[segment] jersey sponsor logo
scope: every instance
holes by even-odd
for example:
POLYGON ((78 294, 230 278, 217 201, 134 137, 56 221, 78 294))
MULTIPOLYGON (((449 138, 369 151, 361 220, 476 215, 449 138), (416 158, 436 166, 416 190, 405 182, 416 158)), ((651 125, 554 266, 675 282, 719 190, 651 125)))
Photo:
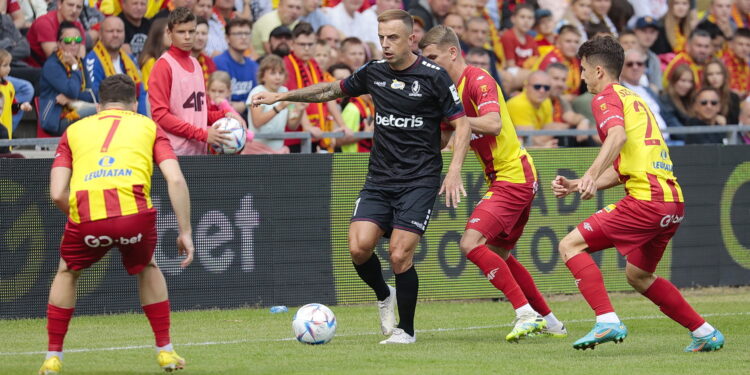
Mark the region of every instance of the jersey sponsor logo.
POLYGON ((665 215, 660 221, 660 226, 664 228, 665 227, 669 226, 671 224, 677 224, 684 220, 684 216, 674 215, 665 215))
POLYGON ((479 222, 482 220, 479 218, 473 218, 469 220, 469 223, 474 224, 479 222))
POLYGON ((665 162, 660 161, 656 161, 652 163, 652 167, 655 169, 659 169, 671 172, 673 171, 673 165, 665 162))
POLYGON ((486 85, 481 85, 480 88, 481 92, 484 93, 488 92, 488 86, 486 85))
POLYGON ((409 93, 409 96, 412 97, 421 97, 422 95, 420 92, 420 86, 419 81, 416 80, 412 83, 411 88, 411 93, 409 93))
POLYGON ((141 232, 136 235, 131 237, 127 237, 113 238, 109 236, 103 235, 102 236, 86 235, 84 238, 84 242, 87 246, 92 248, 101 247, 106 247, 116 245, 130 245, 135 244, 141 242, 143 237, 141 232))
POLYGON ((588 231, 593 232, 593 229, 590 223, 586 222, 584 222, 583 225, 584 229, 588 231))
POLYGON ((111 167, 115 162, 115 158, 114 158, 110 156, 104 156, 98 161, 99 166, 106 168, 111 167))
POLYGON ((460 98, 456 89, 455 85, 451 84, 449 88, 450 91, 455 102, 458 103, 460 102, 460 98))
POLYGON ((495 277, 497 272, 498 272, 499 268, 494 268, 487 273, 486 277, 488 281, 492 281, 495 277))
POLYGON ((391 114, 389 115, 381 115, 376 111, 376 124, 383 126, 391 126, 399 128, 418 128, 423 126, 424 122, 423 117, 414 115, 410 117, 397 117, 391 114))
POLYGON ((386 82, 384 81, 375 81, 374 84, 379 87, 384 87, 386 86, 386 82))
POLYGON ((667 150, 662 150, 661 149, 660 156, 663 160, 667 160, 668 158, 668 154, 667 150))
POLYGON ((121 168, 116 168, 114 169, 100 169, 86 174, 84 178, 84 182, 99 178, 108 177, 121 177, 123 176, 128 177, 132 176, 133 170, 128 168, 125 169, 121 168))
POLYGON ((405 83, 394 78, 390 86, 392 89, 403 90, 405 86, 405 83))

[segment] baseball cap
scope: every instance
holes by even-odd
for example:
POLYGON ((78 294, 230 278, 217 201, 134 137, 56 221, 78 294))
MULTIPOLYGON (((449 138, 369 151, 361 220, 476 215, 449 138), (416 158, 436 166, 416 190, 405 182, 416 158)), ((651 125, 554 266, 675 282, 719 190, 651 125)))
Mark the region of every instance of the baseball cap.
POLYGON ((278 38, 283 37, 292 38, 292 33, 290 29, 287 27, 282 25, 273 29, 270 34, 270 37, 274 37, 278 38))
POLYGON ((650 27, 657 29, 659 28, 658 22, 653 17, 649 16, 645 16, 637 19, 635 26, 635 29, 644 29, 650 27))
POLYGON ((541 19, 541 18, 548 17, 552 16, 552 12, 549 10, 544 8, 540 8, 535 11, 535 20, 537 21, 541 19))

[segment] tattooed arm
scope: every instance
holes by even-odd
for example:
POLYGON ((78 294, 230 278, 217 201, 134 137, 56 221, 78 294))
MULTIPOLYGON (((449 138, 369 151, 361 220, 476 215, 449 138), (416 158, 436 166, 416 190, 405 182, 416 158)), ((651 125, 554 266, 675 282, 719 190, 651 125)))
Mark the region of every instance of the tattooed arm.
POLYGON ((332 82, 319 83, 314 85, 284 93, 263 92, 257 94, 252 97, 252 101, 253 105, 268 104, 272 104, 278 101, 303 102, 314 103, 321 102, 325 102, 346 96, 341 88, 339 80, 332 82))

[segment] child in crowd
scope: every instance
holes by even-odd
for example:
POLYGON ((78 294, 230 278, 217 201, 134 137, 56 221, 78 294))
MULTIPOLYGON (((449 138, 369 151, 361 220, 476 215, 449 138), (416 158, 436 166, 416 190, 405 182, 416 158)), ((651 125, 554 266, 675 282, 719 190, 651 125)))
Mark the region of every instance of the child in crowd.
MULTIPOLYGON (((217 110, 236 112, 230 103, 231 93, 231 79, 228 73, 224 71, 216 71, 211 73, 207 82, 206 90, 208 98, 207 99, 208 107, 210 111, 217 110)), ((254 136, 253 128, 249 127, 247 133, 247 139, 245 147, 243 150, 247 150, 251 146, 254 136)))
POLYGON ((2 95, 0 111, 0 123, 3 129, 2 132, 5 139, 12 139, 13 134, 13 113, 19 110, 28 111, 33 110, 29 102, 19 103, 15 103, 15 89, 13 85, 7 78, 10 72, 10 66, 12 58, 11 54, 4 49, 0 49, 0 95, 2 95))

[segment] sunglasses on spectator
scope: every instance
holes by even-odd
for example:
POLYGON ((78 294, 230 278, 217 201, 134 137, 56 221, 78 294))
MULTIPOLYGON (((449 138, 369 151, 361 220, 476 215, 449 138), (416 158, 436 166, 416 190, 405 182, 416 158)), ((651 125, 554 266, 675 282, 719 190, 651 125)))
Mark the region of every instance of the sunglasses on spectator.
POLYGON ((715 100, 702 100, 698 103, 702 106, 706 106, 709 104, 713 106, 717 106, 719 103, 719 101, 715 100))
POLYGON ((63 38, 60 38, 60 41, 66 44, 74 44, 72 43, 78 44, 82 42, 83 40, 84 39, 79 36, 67 36, 63 38))
POLYGON ((631 61, 624 64, 628 67, 631 68, 635 66, 637 67, 641 67, 645 66, 645 62, 637 61, 631 61))
POLYGON ((549 91, 551 90, 551 86, 549 85, 536 84, 532 85, 533 89, 537 91, 549 91))

